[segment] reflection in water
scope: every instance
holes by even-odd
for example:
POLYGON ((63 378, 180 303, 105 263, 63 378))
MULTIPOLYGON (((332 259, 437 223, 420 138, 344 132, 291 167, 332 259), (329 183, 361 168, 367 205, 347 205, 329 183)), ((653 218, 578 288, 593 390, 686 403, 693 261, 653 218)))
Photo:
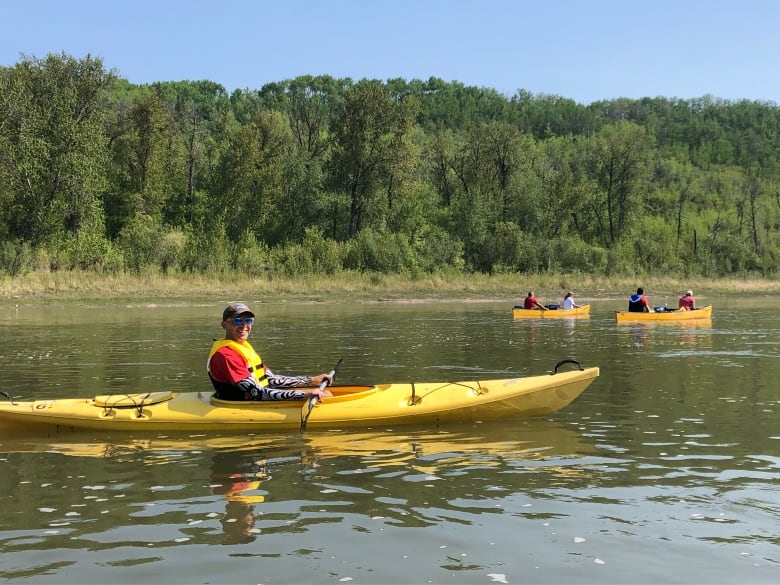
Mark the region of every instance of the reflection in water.
MULTIPOLYGON (((19 519, 7 514, 0 526, 0 542, 6 558, 14 558, 0 576, 40 578, 59 562, 71 565, 75 575, 93 571, 94 550, 124 569, 146 563, 154 567, 196 545, 223 544, 231 562, 241 556, 288 559, 284 569, 264 564, 265 581, 282 581, 291 556, 301 560, 314 553, 291 552, 292 537, 301 549, 321 551, 312 561, 337 577, 352 577, 339 563, 365 561, 378 545, 386 554, 371 561, 371 571, 381 573, 383 582, 419 582, 432 560, 451 570, 465 570, 459 582, 474 582, 481 572, 508 573, 509 582, 521 582, 522 564, 515 557, 518 546, 532 555, 546 546, 551 560, 538 556, 531 562, 555 566, 557 556, 591 554, 621 566, 615 547, 565 544, 575 538, 587 542, 620 532, 627 540, 621 549, 627 563, 644 549, 630 538, 645 533, 661 540, 667 531, 680 531, 739 545, 738 515, 718 508, 718 498, 743 509, 778 477, 771 460, 749 456, 749 451, 715 443, 701 432, 702 418, 661 420, 665 435, 659 436, 659 416, 652 412, 634 413, 639 428, 613 424, 614 417, 569 414, 577 429, 546 419, 457 426, 450 430, 411 429, 358 432, 328 432, 283 436, 223 436, 203 435, 91 438, 87 435, 0 438, 8 471, 0 484, 7 496, 6 510, 26 510, 19 519), (38 465, 24 468, 19 456, 39 458, 38 465), (718 525, 718 531, 690 524, 698 521, 718 525), (47 470, 34 479, 26 472, 35 468, 47 470), (658 531, 648 519, 664 518, 658 531)), ((197 558, 190 558, 182 580, 203 581, 197 558)), ((773 513, 766 504, 755 519, 762 526, 773 513)), ((208 547, 201 554, 205 562, 224 561, 208 547)), ((593 574, 587 582, 621 582, 602 578, 593 574)), ((567 578, 556 580, 570 582, 576 575, 559 568, 567 578)), ((307 581, 303 574, 287 580, 307 581)))
POLYGON ((670 338, 679 340, 678 345, 694 348, 706 342, 711 345, 712 333, 712 319, 703 319, 702 320, 682 321, 635 322, 621 323, 616 325, 619 332, 628 332, 631 345, 636 348, 648 348, 648 342, 660 342, 668 345, 670 338))
POLYGON ((223 530, 226 536, 225 544, 252 542, 257 531, 254 527, 254 504, 263 502, 265 498, 259 491, 262 479, 268 478, 265 461, 258 461, 241 453, 218 451, 212 456, 211 475, 211 486, 213 494, 224 496, 226 501, 225 514, 221 520, 223 530))
MULTIPOLYGON (((138 479, 125 483, 123 500, 116 512, 138 504, 151 511, 143 485, 144 468, 155 467, 156 481, 171 502, 166 485, 182 486, 182 502, 203 496, 197 486, 202 485, 225 506, 219 520, 225 544, 248 544, 261 534, 305 530, 323 522, 343 522, 348 515, 386 517, 399 526, 434 526, 444 510, 464 511, 457 502, 484 492, 509 493, 514 489, 513 474, 523 474, 526 487, 562 485, 572 480, 581 482, 589 473, 577 465, 577 458, 593 449, 579 434, 548 420, 535 420, 486 425, 461 426, 459 431, 414 430, 352 433, 344 432, 311 433, 304 436, 169 436, 97 440, 87 435, 67 434, 46 438, 32 434, 28 437, 0 435, 0 450, 9 453, 45 453, 47 457, 68 456, 48 463, 52 467, 76 471, 90 467, 89 459, 99 459, 107 469, 119 465, 138 479), (327 517, 315 517, 294 507, 282 513, 279 506, 299 505, 295 502, 310 503, 331 509, 327 517), (275 520, 259 515, 257 507, 270 504, 276 507, 275 520), (433 493, 415 486, 437 484, 433 493), (208 469, 208 477, 199 478, 198 469, 208 469), (263 529, 257 526, 258 517, 265 519, 263 529), (546 479, 535 480, 541 472, 546 479)), ((72 488, 63 488, 62 497, 74 503, 80 499, 78 483, 72 488)), ((16 495, 23 501, 36 497, 33 489, 16 495)), ((489 510, 471 506, 472 513, 484 513, 489 510)), ((70 537, 78 540, 78 531, 70 537)))

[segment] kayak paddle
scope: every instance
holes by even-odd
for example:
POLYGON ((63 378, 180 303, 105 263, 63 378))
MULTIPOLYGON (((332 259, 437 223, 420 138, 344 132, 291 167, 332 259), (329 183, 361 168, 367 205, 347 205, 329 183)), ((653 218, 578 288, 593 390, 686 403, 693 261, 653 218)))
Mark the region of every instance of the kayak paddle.
MULTIPOLYGON (((312 411, 318 400, 316 395, 311 397, 303 404, 301 420, 300 431, 302 434, 306 429, 308 418, 312 411)), ((343 361, 343 358, 340 358, 334 368, 329 373, 331 380, 334 378, 339 367, 343 361)), ((326 388, 330 381, 326 378, 319 386, 319 390, 322 391, 326 388)))

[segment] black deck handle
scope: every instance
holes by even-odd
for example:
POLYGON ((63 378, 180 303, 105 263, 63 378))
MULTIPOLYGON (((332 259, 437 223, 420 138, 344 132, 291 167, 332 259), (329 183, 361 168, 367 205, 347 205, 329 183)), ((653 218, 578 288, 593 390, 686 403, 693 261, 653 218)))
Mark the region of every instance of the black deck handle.
POLYGON ((575 364, 580 370, 584 370, 583 369, 579 362, 573 359, 566 359, 559 361, 555 366, 553 371, 552 374, 554 374, 558 373, 558 371, 559 367, 565 364, 575 364))

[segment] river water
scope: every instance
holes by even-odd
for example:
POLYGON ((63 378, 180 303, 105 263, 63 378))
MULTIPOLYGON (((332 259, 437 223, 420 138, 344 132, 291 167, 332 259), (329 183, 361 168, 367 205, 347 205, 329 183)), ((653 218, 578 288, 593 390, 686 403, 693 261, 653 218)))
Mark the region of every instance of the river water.
MULTIPOLYGON (((570 407, 545 418, 431 428, 408 427, 318 431, 272 435, 52 434, 0 431, 0 578, 9 583, 358 583, 362 584, 475 583, 780 583, 780 353, 780 299, 699 299, 715 306, 711 322, 683 324, 616 325, 613 313, 624 301, 594 300, 590 319, 513 321, 510 302, 398 304, 263 304, 248 298, 257 315, 252 342, 276 373, 320 373, 344 358, 337 381, 348 383, 472 380, 544 373, 565 357, 601 367, 601 376, 570 407)), ((219 335, 220 303, 52 306, 0 304, 0 390, 23 399, 68 397, 165 389, 191 391, 209 388, 204 369, 210 341, 219 335)))

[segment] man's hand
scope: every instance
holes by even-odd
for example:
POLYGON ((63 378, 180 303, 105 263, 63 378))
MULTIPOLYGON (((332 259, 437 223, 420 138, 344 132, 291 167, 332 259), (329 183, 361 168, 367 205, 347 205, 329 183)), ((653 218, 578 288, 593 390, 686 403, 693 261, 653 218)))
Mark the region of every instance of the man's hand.
POLYGON ((315 388, 309 392, 310 396, 315 396, 321 399, 333 396, 332 391, 326 389, 322 390, 315 388))
POLYGON ((311 383, 318 386, 327 379, 328 384, 332 384, 333 378, 329 373, 325 373, 315 376, 311 376, 311 383))

